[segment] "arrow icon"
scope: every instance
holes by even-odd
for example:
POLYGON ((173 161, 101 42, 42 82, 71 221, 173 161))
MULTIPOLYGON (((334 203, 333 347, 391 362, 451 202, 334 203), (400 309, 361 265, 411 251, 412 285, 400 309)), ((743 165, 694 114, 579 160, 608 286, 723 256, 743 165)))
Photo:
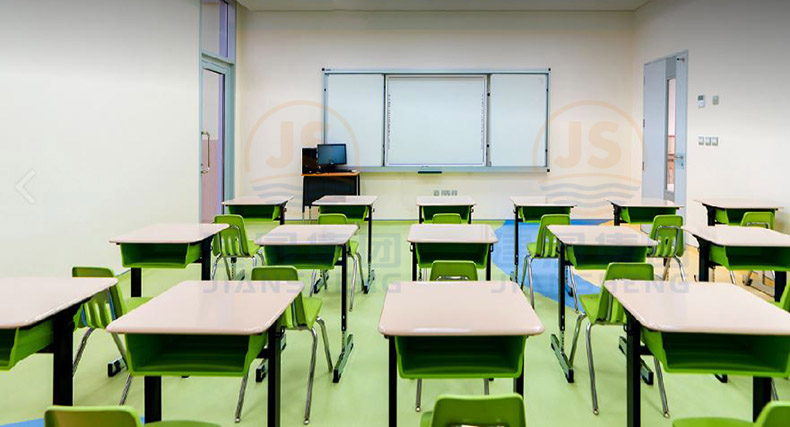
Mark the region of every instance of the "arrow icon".
POLYGON ((25 175, 22 179, 18 181, 15 187, 16 191, 30 204, 34 204, 35 200, 31 194, 27 191, 25 187, 33 178, 36 174, 36 171, 31 169, 25 175))

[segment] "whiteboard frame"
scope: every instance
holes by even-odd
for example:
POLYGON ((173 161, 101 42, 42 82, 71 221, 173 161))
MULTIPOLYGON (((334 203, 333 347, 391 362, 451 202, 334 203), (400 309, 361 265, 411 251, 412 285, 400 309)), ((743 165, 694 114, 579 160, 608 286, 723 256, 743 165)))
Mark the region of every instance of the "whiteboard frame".
MULTIPOLYGON (((456 75, 487 75, 487 93, 490 98, 490 76, 494 74, 541 74, 546 76, 546 115, 544 135, 545 147, 545 166, 523 166, 519 167, 503 166, 491 166, 490 161, 490 120, 486 126, 486 139, 485 166, 433 166, 427 167, 405 166, 385 166, 386 146, 386 129, 382 129, 382 166, 368 167, 357 167, 360 172, 542 172, 546 173, 550 171, 550 146, 549 142, 550 118, 551 68, 509 69, 412 69, 397 68, 391 69, 382 68, 360 69, 322 68, 322 126, 321 137, 322 144, 327 142, 328 98, 328 76, 334 74, 379 74, 383 75, 385 83, 382 88, 385 104, 386 102, 386 81, 388 76, 423 75, 451 76, 456 75)), ((382 105, 382 112, 385 127, 386 125, 386 105, 382 105)), ((487 103, 488 119, 490 119, 490 107, 491 103, 489 98, 487 103)))

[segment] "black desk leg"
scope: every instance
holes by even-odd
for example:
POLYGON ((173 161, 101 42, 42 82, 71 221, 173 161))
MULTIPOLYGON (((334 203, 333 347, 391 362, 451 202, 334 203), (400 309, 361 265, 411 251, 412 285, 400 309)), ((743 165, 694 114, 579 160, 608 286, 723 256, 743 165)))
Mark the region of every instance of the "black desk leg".
POLYGON ((771 378, 753 377, 753 420, 756 421, 762 410, 771 400, 771 378))
POLYGON ((267 385, 268 389, 267 398, 267 423, 268 427, 280 427, 281 389, 281 341, 284 333, 282 328, 279 323, 268 331, 269 338, 269 342, 268 346, 269 350, 268 371, 268 381, 267 385))
POLYGON ((144 393, 145 419, 146 423, 158 422, 162 420, 162 401, 161 380, 161 376, 145 376, 144 381, 144 393))
POLYGON ((422 207, 420 206, 418 206, 418 223, 421 224, 424 222, 422 207))
POLYGON ((775 271, 774 298, 775 302, 779 302, 783 294, 784 294, 787 280, 787 271, 775 271))
POLYGON ((53 321, 53 341, 52 345, 53 361, 53 397, 52 401, 54 405, 60 405, 71 406, 73 403, 73 389, 72 370, 74 317, 79 308, 79 305, 75 305, 64 310, 55 315, 53 321))
POLYGON ((491 280, 491 267, 492 259, 491 261, 492 255, 493 245, 489 245, 488 249, 488 253, 486 267, 486 280, 489 281, 491 280))
POLYGON ((412 243, 410 248, 412 253, 412 272, 411 277, 412 275, 412 281, 416 281, 417 279, 417 269, 418 269, 416 253, 416 248, 415 244, 412 243))
POLYGON ((613 205, 613 222, 615 226, 617 226, 621 225, 621 210, 619 206, 615 205, 613 205))
POLYGON ((627 337, 626 348, 627 370, 627 427, 637 427, 641 425, 641 380, 640 376, 641 360, 640 354, 641 338, 641 326, 631 314, 627 312, 627 320, 626 329, 627 337))
POLYGON ((568 383, 574 383, 574 371, 564 351, 565 325, 565 300, 566 272, 565 245, 559 242, 558 253, 558 308, 559 336, 552 334, 551 339, 551 346, 559 363, 568 383))
POLYGON ((131 297, 142 297, 142 269, 133 267, 131 270, 131 297))
POLYGON ((716 221, 715 216, 716 210, 714 207, 705 205, 705 209, 706 207, 707 219, 707 225, 712 226, 716 225, 716 221))
POLYGON ((354 345, 353 342, 353 335, 347 333, 347 289, 348 285, 347 274, 348 246, 347 244, 342 247, 341 264, 341 325, 342 337, 341 352, 334 369, 333 382, 339 383, 344 369, 354 345))
POLYGON ((514 247, 514 270, 511 276, 512 280, 517 283, 519 282, 519 224, 520 220, 518 207, 514 207, 514 211, 515 215, 514 220, 514 240, 515 238, 514 247))
POLYGON ((473 207, 470 206, 469 210, 468 223, 469 224, 471 224, 472 223, 472 219, 473 207))
POLYGON ((367 270, 368 268, 367 281, 363 280, 363 293, 368 294, 372 286, 372 284, 375 279, 375 272, 372 268, 372 254, 373 212, 374 210, 372 206, 369 208, 368 219, 368 233, 367 240, 368 238, 367 263, 367 270))
POLYGON ((709 271, 710 267, 709 256, 710 249, 709 242, 698 238, 699 245, 698 274, 698 281, 705 282, 709 280, 709 271))
POLYGON ((211 280, 211 244, 214 237, 210 237, 205 239, 201 242, 201 280, 208 281, 206 280, 211 280))
POLYGON ((389 345, 388 381, 388 423, 389 427, 397 427, 397 383, 398 375, 395 339, 394 337, 388 337, 389 345))
POLYGON ((285 223, 286 205, 287 204, 282 204, 280 208, 279 224, 282 225, 286 224, 285 223))
POLYGON ((522 367, 522 371, 519 377, 515 378, 514 381, 514 392, 524 397, 524 387, 525 383, 524 376, 524 371, 525 367, 523 365, 522 367))

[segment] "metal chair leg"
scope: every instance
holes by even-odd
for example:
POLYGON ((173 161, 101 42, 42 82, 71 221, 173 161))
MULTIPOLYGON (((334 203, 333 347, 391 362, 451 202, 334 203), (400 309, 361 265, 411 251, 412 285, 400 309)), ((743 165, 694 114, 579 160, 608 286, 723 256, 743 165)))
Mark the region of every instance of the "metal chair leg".
POLYGON ((663 415, 665 418, 669 418, 670 414, 669 413, 668 404, 664 382, 663 375, 660 363, 658 359, 654 357, 654 365, 659 387, 660 395, 662 403, 663 415))
POLYGON ((243 406, 246 389, 249 373, 247 371, 242 379, 238 398, 237 403, 235 414, 235 423, 239 423, 241 419, 241 414, 243 406))
POLYGON ((529 256, 525 256, 524 259, 521 276, 520 289, 521 287, 522 293, 524 290, 524 286, 526 278, 527 267, 528 259, 529 261, 529 256))
POLYGON ((678 265, 681 277, 681 280, 685 281, 686 279, 686 275, 685 271, 684 266, 680 258, 681 257, 675 256, 674 258, 678 265))
POLYGON ((572 344, 571 351, 569 357, 569 365, 573 367, 578 342, 579 334, 580 336, 581 325, 583 321, 587 316, 586 313, 580 313, 577 317, 572 344))
POLYGON ((776 388, 775 381, 772 377, 771 382, 771 392, 772 400, 779 400, 778 394, 776 388))
POLYGON ((126 359, 126 352, 122 342, 118 334, 112 333, 111 336, 118 350, 122 360, 124 364, 127 368, 128 370, 128 363, 126 359))
POLYGON ((734 273, 733 271, 729 270, 728 270, 731 282, 733 283, 731 284, 736 284, 734 273))
POLYGON ((316 280, 317 270, 313 270, 312 273, 311 277, 310 286, 309 296, 313 297, 316 287, 316 280))
POLYGON ((133 378, 130 373, 129 375, 128 373, 125 383, 121 396, 119 403, 119 405, 124 405, 126 402, 129 393, 133 378))
POLYGON ((490 394, 489 380, 487 379, 483 379, 484 385, 484 395, 486 395, 486 396, 490 394))
POLYGON ((315 328, 312 328, 309 330, 312 336, 312 348, 310 366, 309 371, 307 395, 305 407, 304 420, 304 425, 309 424, 312 396, 316 359, 317 346, 318 342, 316 333, 315 328))
POLYGON ((530 296, 531 304, 533 308, 535 307, 534 286, 532 265, 532 257, 531 257, 527 259, 527 264, 529 280, 530 296))
POLYGON ((222 258, 225 268, 228 280, 233 280, 234 278, 234 273, 231 268, 230 262, 228 261, 227 257, 222 256, 221 258, 222 258))
POLYGON ((579 314, 579 304, 578 293, 574 275, 571 267, 568 267, 568 273, 570 277, 571 284, 574 300, 574 304, 575 312, 579 314))
POLYGON ((210 276, 212 280, 214 279, 218 265, 219 262, 221 258, 219 255, 214 261, 210 276))
POLYGON ((95 329, 92 328, 87 328, 87 329, 83 336, 81 340, 80 345, 76 353, 73 363, 72 376, 75 374, 87 344, 88 339, 95 329))
POLYGON ((354 297, 356 292, 357 270, 358 261, 356 256, 352 256, 352 273, 351 288, 351 292, 349 306, 349 311, 353 311, 354 303, 354 297))
POLYGON ((416 398, 415 409, 416 413, 421 411, 421 406, 422 384, 422 379, 417 379, 417 385, 416 398))
POLYGON ((318 323, 322 333, 322 338, 324 346, 325 351, 326 361, 328 368, 329 372, 333 372, 333 363, 331 357, 327 332, 326 326, 324 321, 321 317, 317 317, 316 322, 318 323))
POLYGON ((592 350, 591 337, 591 330, 593 326, 593 323, 589 323, 586 329, 586 340, 587 350, 588 364, 590 379, 593 412, 595 415, 599 415, 598 401, 596 385, 594 365, 592 350))

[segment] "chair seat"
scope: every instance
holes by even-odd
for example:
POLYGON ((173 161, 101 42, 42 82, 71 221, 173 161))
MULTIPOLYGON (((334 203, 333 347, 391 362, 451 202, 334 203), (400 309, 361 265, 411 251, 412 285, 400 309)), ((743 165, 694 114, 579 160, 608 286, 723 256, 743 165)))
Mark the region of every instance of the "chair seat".
POLYGON ((754 423, 737 419, 723 418, 688 418, 686 419, 680 419, 673 422, 673 427, 752 427, 754 423))
POLYGON ((600 298, 600 294, 584 294, 579 296, 579 301, 588 317, 593 322, 598 319, 598 311, 600 298))
MULTIPOLYGON (((320 312, 323 302, 320 298, 312 297, 303 297, 303 302, 305 317, 306 325, 309 329, 313 327, 320 312)), ((295 328, 292 320, 290 316, 286 316, 286 328, 292 329, 295 328)))
POLYGON ((423 413, 420 420, 420 427, 431 427, 432 420, 433 416, 433 411, 429 411, 423 413))
POLYGON ((145 426, 164 427, 220 427, 219 424, 195 421, 189 421, 174 420, 170 421, 163 421, 151 423, 146 423, 145 426))

